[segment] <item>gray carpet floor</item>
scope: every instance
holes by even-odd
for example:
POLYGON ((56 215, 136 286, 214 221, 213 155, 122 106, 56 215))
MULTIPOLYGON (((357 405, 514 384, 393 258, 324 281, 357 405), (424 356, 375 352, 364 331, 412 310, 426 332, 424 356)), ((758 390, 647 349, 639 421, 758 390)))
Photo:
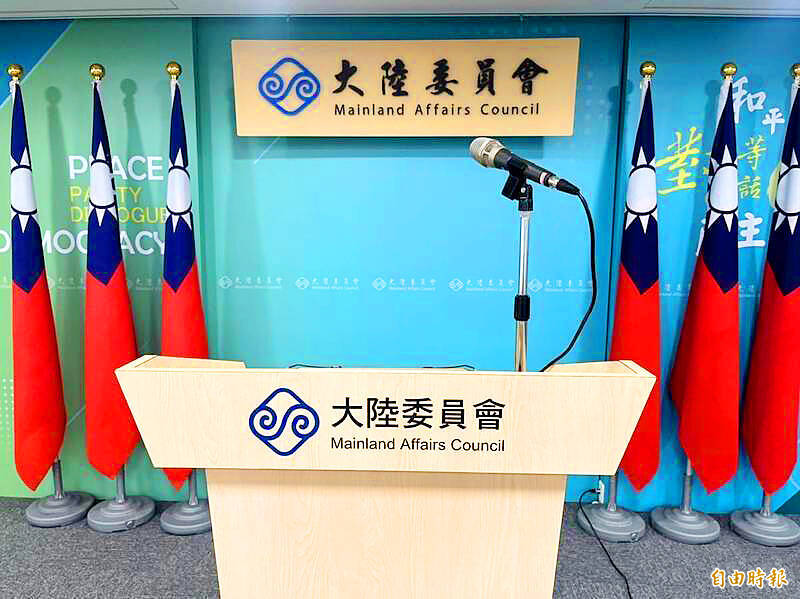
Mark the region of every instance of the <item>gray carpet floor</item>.
MULTIPOLYGON (((27 500, 0 499, 0 599, 203 599, 219 597, 211 533, 190 537, 175 537, 162 533, 156 519, 140 528, 124 533, 100 535, 81 523, 58 529, 32 529, 22 519, 27 500)), ((638 543, 609 545, 609 550, 618 565, 628 576, 634 599, 699 599, 707 597, 800 597, 800 546, 789 548, 766 548, 745 542, 730 531, 727 518, 721 518, 722 538, 718 543, 706 546, 682 546, 651 531, 638 543), (772 567, 785 569, 789 584, 780 589, 747 587, 718 589, 712 587, 710 574, 715 568, 745 571, 758 567, 768 573, 772 567)), ((564 516, 559 553, 554 597, 561 599, 606 599, 626 597, 624 585, 593 538, 585 534, 575 523, 575 505, 568 505, 564 516)))

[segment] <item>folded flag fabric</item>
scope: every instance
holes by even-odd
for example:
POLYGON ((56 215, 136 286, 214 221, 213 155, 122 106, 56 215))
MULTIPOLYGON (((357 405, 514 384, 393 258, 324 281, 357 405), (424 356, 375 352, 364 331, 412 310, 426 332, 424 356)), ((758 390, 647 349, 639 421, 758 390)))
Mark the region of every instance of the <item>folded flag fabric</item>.
POLYGON ((114 478, 130 456, 141 438, 115 375, 115 369, 135 359, 137 355, 134 321, 121 249, 117 202, 111 164, 112 158, 102 105, 100 81, 93 81, 93 120, 90 177, 90 210, 88 218, 85 341, 85 370, 87 449, 88 458, 93 467, 109 478, 114 478))
POLYGON ((797 225, 800 214, 800 100, 797 80, 792 88, 791 107, 780 164, 775 209, 773 214, 753 346, 750 360, 742 421, 742 436, 753 469, 764 491, 770 495, 780 489, 790 477, 797 459, 798 428, 798 403, 800 392, 800 312, 800 232, 797 225))
POLYGON ((642 98, 639 122, 631 163, 624 216, 618 284, 610 360, 626 359, 634 361, 655 375, 657 379, 623 457, 620 468, 637 491, 643 489, 652 479, 658 469, 660 454, 660 329, 657 201, 655 166, 655 153, 651 80, 645 77, 642 82, 642 98))
POLYGON ((725 78, 720 93, 720 110, 710 158, 706 216, 702 242, 696 263, 676 356, 670 379, 670 390, 679 418, 679 439, 696 474, 708 493, 714 492, 732 478, 737 470, 739 443, 739 323, 737 154, 731 78, 725 78))
MULTIPOLYGON (((208 346, 196 256, 186 133, 182 107, 180 84, 173 79, 167 200, 168 215, 165 225, 165 242, 162 293, 162 354, 167 356, 208 358, 208 346)), ((165 469, 165 474, 177 490, 182 486, 192 469, 165 469)))

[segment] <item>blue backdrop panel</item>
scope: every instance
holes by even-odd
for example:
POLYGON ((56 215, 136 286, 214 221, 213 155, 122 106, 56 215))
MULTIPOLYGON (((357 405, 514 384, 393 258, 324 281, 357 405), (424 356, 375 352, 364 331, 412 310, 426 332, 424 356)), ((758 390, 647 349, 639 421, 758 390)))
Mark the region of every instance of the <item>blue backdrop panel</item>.
MULTIPOLYGON (((717 101, 721 78, 718 70, 724 62, 733 61, 740 67, 734 81, 734 98, 738 114, 737 137, 739 157, 739 176, 741 351, 743 379, 745 375, 757 305, 772 209, 768 195, 769 182, 777 166, 788 116, 791 80, 788 67, 798 60, 796 43, 798 20, 663 18, 632 18, 629 22, 629 45, 627 54, 625 104, 615 222, 620 223, 625 199, 625 185, 638 117, 639 95, 639 64, 646 59, 658 63, 653 89, 659 205, 660 269, 662 320, 662 376, 665 384, 672 364, 694 265, 705 208, 706 177, 705 172, 714 131, 717 101)), ((638 496, 624 479, 619 487, 622 505, 645 510, 660 504, 679 504, 685 459, 676 435, 677 422, 671 399, 664 392, 661 467, 654 481, 638 496)), ((727 485, 709 497, 699 482, 694 483, 693 502, 698 509, 720 513, 744 506, 759 506, 762 494, 745 454, 741 451, 738 475, 727 485)), ((800 489, 800 472, 796 471, 792 479, 774 498, 777 507, 800 489)), ((618 253, 620 228, 615 227, 615 257, 618 253)))
MULTIPOLYGON (((216 356, 244 360, 251 366, 281 367, 296 362, 353 366, 411 366, 467 363, 481 369, 513 369, 514 342, 513 299, 517 283, 518 217, 515 205, 499 195, 505 178, 501 172, 484 170, 469 158, 467 138, 399 139, 329 139, 242 138, 235 136, 230 44, 232 39, 412 39, 573 36, 582 38, 574 136, 506 139, 513 151, 543 163, 579 184, 589 199, 600 236, 598 247, 599 299, 593 315, 568 361, 600 360, 606 355, 611 221, 613 210, 624 19, 511 18, 325 18, 205 19, 196 21, 197 82, 200 153, 202 255, 211 344, 216 356)), ((566 346, 590 299, 588 231, 578 200, 537 187, 533 217, 531 253, 532 324, 530 334, 530 367, 539 368, 566 346)), ((568 496, 572 500, 595 479, 570 481, 568 496)))

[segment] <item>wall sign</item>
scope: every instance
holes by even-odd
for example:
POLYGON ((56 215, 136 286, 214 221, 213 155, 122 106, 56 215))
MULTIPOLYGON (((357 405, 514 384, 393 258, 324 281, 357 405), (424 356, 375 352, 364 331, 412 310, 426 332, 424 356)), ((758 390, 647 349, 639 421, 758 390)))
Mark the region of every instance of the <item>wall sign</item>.
POLYGON ((241 136, 395 136, 412 137, 441 136, 525 136, 572 135, 573 129, 579 38, 545 38, 537 39, 393 41, 348 41, 232 40, 232 52, 237 133, 241 136))

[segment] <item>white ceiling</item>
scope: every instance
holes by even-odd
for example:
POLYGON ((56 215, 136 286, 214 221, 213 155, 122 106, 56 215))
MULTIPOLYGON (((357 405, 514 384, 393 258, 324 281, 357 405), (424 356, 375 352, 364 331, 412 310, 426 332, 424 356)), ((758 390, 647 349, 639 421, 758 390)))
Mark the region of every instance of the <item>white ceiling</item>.
POLYGON ((559 0, 393 0, 56 0, 0 0, 0 18, 26 18, 183 15, 283 15, 392 14, 396 15, 429 14, 684 14, 709 15, 800 16, 800 0, 559 0))

